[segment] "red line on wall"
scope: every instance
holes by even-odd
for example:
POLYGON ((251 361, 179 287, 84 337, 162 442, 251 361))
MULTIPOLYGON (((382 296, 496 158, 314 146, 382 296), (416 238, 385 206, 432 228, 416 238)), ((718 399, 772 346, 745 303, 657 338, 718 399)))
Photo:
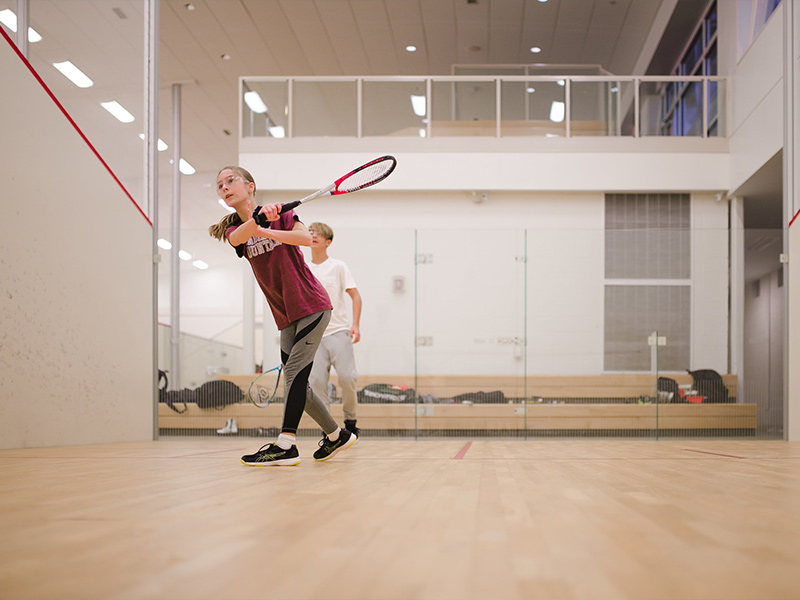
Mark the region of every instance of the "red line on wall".
POLYGON ((7 34, 2 26, 0 32, 9 44, 52 100, 61 111, 80 136, 99 160, 147 222, 152 226, 152 222, 120 181, 99 153, 52 92, 26 58, 7 34))
POLYGON ((793 226, 792 225, 798 217, 799 214, 800 216, 800 211, 799 209, 797 213, 795 213, 795 214, 789 223, 789 227, 793 226))

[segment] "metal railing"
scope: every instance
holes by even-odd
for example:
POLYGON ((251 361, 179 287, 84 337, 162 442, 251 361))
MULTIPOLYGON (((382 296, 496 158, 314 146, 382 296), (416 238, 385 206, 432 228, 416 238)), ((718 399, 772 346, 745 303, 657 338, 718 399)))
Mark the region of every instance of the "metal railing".
POLYGON ((705 76, 546 76, 337 77, 240 77, 240 138, 261 137, 283 138, 328 137, 366 138, 383 136, 431 138, 436 137, 647 137, 725 137, 726 78, 705 76))

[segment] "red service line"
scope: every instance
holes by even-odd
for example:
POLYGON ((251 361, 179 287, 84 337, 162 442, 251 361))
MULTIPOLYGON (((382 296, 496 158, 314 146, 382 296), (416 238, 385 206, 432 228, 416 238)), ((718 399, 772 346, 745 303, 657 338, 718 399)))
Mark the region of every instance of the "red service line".
POLYGON ((746 459, 746 457, 731 455, 724 454, 720 453, 697 450, 685 448, 684 451, 697 453, 729 458, 742 459, 746 459))
POLYGON ((792 225, 798 217, 799 214, 800 216, 800 211, 799 209, 797 213, 795 213, 795 214, 789 223, 788 227, 789 226, 790 228, 792 225))
POLYGON ((463 459, 472 444, 471 440, 465 444, 461 449, 453 458, 455 460, 463 459))

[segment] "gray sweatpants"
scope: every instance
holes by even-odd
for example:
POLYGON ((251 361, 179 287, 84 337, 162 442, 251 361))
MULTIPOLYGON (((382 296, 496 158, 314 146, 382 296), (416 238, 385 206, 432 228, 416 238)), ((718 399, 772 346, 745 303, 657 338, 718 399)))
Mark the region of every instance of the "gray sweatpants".
POLYGON ((304 409, 320 427, 325 434, 334 433, 338 426, 332 417, 326 403, 313 392, 308 382, 314 358, 324 332, 330 319, 330 309, 300 319, 280 332, 281 357, 283 368, 285 405, 282 432, 296 434, 304 409))
POLYGON ((331 366, 335 369, 339 386, 341 390, 343 402, 343 412, 345 420, 356 420, 357 402, 357 394, 356 390, 358 375, 355 362, 353 347, 348 331, 343 330, 333 334, 324 336, 318 349, 311 372, 309 382, 315 394, 330 404, 328 385, 331 366))

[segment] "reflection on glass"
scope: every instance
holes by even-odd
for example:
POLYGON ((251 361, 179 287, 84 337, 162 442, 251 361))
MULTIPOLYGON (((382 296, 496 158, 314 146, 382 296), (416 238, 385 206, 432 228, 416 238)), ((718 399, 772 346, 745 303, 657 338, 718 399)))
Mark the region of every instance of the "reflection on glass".
POLYGON ((319 136, 341 137, 340 136, 354 137, 358 135, 357 118, 357 86, 355 81, 308 82, 298 81, 294 83, 293 106, 294 111, 293 118, 294 135, 298 137, 319 136))
POLYGON ((497 136, 496 105, 496 93, 494 80, 477 81, 434 81, 432 85, 431 128, 433 136, 497 136))
POLYGON ((285 137, 285 133, 288 128, 288 116, 289 112, 288 99, 288 81, 273 82, 253 81, 243 81, 242 130, 244 137, 262 137, 269 136, 278 138, 285 137))
POLYGON ((501 115, 501 133, 502 137, 523 136, 566 136, 566 125, 563 112, 558 120, 553 119, 553 105, 565 107, 565 87, 560 85, 555 81, 531 80, 533 81, 501 81, 502 110, 501 115))
POLYGON ((428 118, 426 96, 426 83, 422 81, 364 81, 362 85, 362 104, 363 118, 362 131, 364 136, 388 135, 395 136, 410 136, 419 137, 420 130, 426 130, 428 118))

